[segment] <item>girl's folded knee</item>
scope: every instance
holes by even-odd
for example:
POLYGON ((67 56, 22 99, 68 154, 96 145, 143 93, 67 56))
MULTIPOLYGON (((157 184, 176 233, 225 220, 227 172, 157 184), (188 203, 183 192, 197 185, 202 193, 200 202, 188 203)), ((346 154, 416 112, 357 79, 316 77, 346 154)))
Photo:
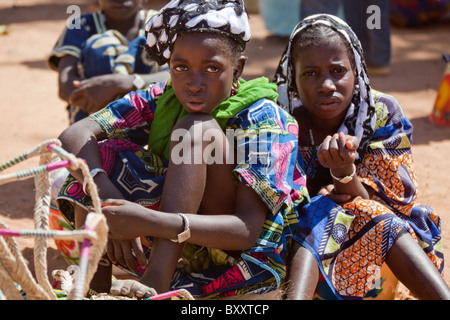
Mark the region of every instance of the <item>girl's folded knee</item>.
POLYGON ((211 115, 199 113, 191 113, 186 115, 181 119, 177 123, 174 127, 174 129, 186 129, 188 130, 194 127, 204 131, 208 129, 215 128, 221 129, 217 123, 211 115))

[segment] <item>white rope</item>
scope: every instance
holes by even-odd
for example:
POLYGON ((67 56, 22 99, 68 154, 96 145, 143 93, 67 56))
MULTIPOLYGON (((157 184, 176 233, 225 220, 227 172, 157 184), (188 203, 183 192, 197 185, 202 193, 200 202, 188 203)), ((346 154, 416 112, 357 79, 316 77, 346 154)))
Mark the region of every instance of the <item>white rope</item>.
POLYGON ((89 172, 89 168, 84 160, 77 158, 63 149, 59 140, 51 139, 5 163, 0 165, 0 172, 34 156, 40 156, 39 166, 16 174, 0 175, 0 184, 23 179, 33 176, 37 176, 34 212, 35 230, 21 230, 17 232, 11 231, 0 221, 0 290, 4 297, 15 299, 19 297, 10 291, 15 285, 11 286, 11 281, 18 283, 26 293, 28 299, 57 299, 47 276, 47 239, 69 239, 79 241, 84 241, 85 256, 80 257, 80 267, 77 275, 77 279, 69 295, 70 299, 82 299, 89 289, 89 284, 97 269, 98 263, 106 247, 108 230, 106 220, 101 211, 97 188, 89 172), (53 153, 70 164, 70 168, 74 170, 80 169, 88 185, 90 195, 93 201, 94 211, 88 214, 85 223, 85 230, 67 231, 49 230, 50 187, 49 171, 59 168, 49 164, 53 153), (37 283, 33 278, 12 236, 26 236, 35 238, 34 259, 37 283))

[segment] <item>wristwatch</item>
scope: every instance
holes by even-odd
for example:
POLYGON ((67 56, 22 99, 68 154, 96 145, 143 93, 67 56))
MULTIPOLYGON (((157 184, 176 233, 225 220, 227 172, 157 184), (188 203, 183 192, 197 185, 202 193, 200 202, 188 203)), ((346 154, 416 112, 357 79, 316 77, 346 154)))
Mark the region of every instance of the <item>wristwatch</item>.
POLYGON ((356 167, 353 163, 353 170, 351 174, 347 176, 340 178, 335 177, 332 173, 330 168, 330 174, 332 177, 332 178, 341 183, 345 184, 351 181, 353 178, 356 172, 356 167))
POLYGON ((185 215, 181 213, 178 213, 179 216, 182 217, 184 224, 184 231, 178 234, 176 239, 169 239, 173 242, 176 242, 181 243, 187 240, 191 237, 191 234, 189 226, 189 221, 185 215))
POLYGON ((137 74, 133 74, 134 77, 133 84, 138 90, 142 89, 145 85, 145 81, 144 80, 141 76, 137 74))

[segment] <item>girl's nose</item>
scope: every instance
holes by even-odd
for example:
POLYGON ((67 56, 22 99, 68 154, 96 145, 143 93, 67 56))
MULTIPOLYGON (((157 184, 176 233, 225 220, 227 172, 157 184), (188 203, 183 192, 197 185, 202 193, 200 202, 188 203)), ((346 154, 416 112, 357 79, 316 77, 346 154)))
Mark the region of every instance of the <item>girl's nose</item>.
POLYGON ((193 92, 195 93, 204 90, 205 87, 204 80, 200 72, 195 72, 193 73, 192 73, 189 80, 187 84, 188 89, 193 92))
POLYGON ((322 80, 321 78, 321 82, 318 89, 320 93, 321 92, 324 93, 328 93, 336 91, 336 86, 333 80, 330 76, 324 76, 322 80))

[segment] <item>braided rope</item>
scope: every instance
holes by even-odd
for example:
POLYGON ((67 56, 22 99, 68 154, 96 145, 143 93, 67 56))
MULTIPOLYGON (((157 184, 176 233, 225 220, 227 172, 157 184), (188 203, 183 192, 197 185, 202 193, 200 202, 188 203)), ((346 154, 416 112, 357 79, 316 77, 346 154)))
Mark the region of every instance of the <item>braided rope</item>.
POLYGON ((97 235, 94 231, 88 230, 75 230, 71 231, 59 230, 24 230, 0 229, 0 236, 9 237, 16 237, 35 238, 56 239, 54 240, 61 239, 63 240, 68 239, 76 241, 82 241, 87 238, 91 240, 97 239, 97 235))
MULTIPOLYGON (((49 219, 50 197, 51 189, 48 172, 44 172, 37 175, 35 198, 34 215, 35 228, 38 230, 49 230, 49 219)), ((50 283, 47 274, 47 239, 38 237, 34 239, 35 245, 33 252, 34 252, 35 273, 38 282, 47 293, 51 297, 56 300, 56 296, 50 283)), ((51 155, 48 153, 43 153, 40 158, 40 164, 48 163, 51 159, 51 155)))
MULTIPOLYGON (((26 293, 29 300, 49 300, 54 298, 48 295, 34 279, 26 263, 14 238, 6 238, 0 237, 0 264, 5 272, 9 275, 10 279, 19 284, 26 293)), ((12 290, 12 286, 11 285, 6 288, 2 286, 5 295, 10 297, 12 290)), ((6 225, 0 221, 0 226, 6 229, 6 225)), ((15 291, 18 291, 13 284, 15 291)))
POLYGON ((51 238, 84 240, 83 245, 84 255, 80 257, 78 277, 74 289, 68 297, 72 299, 82 299, 89 289, 89 284, 95 274, 97 266, 106 246, 107 238, 107 227, 106 220, 101 211, 97 188, 89 172, 89 168, 84 160, 77 158, 63 149, 59 140, 53 139, 44 142, 32 149, 3 164, 0 164, 0 172, 34 156, 40 155, 40 162, 38 167, 27 170, 14 174, 0 176, 0 184, 16 180, 24 179, 36 175, 36 191, 34 213, 35 231, 12 231, 6 228, 0 228, 0 234, 8 237, 0 237, 0 282, 3 296, 17 298, 17 294, 10 293, 12 286, 4 283, 8 280, 12 280, 20 285, 27 294, 27 299, 57 299, 47 276, 47 239, 51 238), (50 190, 49 171, 68 166, 74 170, 80 169, 87 184, 93 201, 94 211, 88 213, 85 224, 85 231, 78 232, 50 231, 49 226, 50 190), (22 256, 13 236, 20 236, 22 235, 35 237, 34 259, 37 283, 33 278, 22 256), (52 152, 64 160, 54 164, 50 164, 52 152))
POLYGON ((107 243, 108 228, 107 227, 106 219, 103 214, 100 214, 96 212, 91 212, 86 216, 85 228, 95 230, 99 240, 91 242, 89 239, 85 239, 81 251, 79 263, 80 271, 78 274, 78 281, 76 281, 74 290, 73 291, 73 296, 69 295, 69 299, 80 299, 85 296, 89 289, 89 285, 97 269, 99 262, 105 251, 107 243))
POLYGON ((73 289, 75 285, 75 280, 77 271, 78 271, 76 266, 72 265, 66 270, 55 270, 52 272, 52 276, 54 280, 60 284, 61 291, 68 295, 70 294, 70 293, 73 289))
POLYGON ((60 141, 57 139, 52 139, 45 141, 37 146, 26 152, 8 161, 3 164, 0 164, 0 172, 15 165, 24 161, 30 158, 38 155, 42 153, 42 152, 46 152, 45 147, 51 144, 61 145, 60 141))
POLYGON ((21 300, 22 296, 15 286, 13 281, 10 276, 2 266, 0 263, 0 289, 1 287, 0 292, 1 293, 0 300, 21 300))
MULTIPOLYGON (((187 290, 183 289, 176 290, 170 291, 146 298, 141 300, 163 300, 167 299, 176 300, 195 300, 193 296, 187 290)), ((93 300, 140 300, 136 297, 120 296, 114 296, 110 294, 104 293, 97 293, 99 294, 92 295, 90 299, 93 300)), ((70 279, 65 278, 63 281, 70 282, 70 279)))
MULTIPOLYGON (((36 175, 36 189, 34 213, 35 230, 11 230, 0 220, 0 298, 13 299, 23 299, 13 282, 18 283, 27 294, 27 299, 34 300, 52 300, 57 299, 47 276, 47 239, 66 239, 83 241, 78 268, 70 266, 67 271, 61 270, 52 271, 52 277, 61 284, 61 290, 67 294, 69 299, 80 300, 89 292, 89 285, 97 269, 98 264, 106 247, 108 230, 106 220, 101 211, 101 205, 97 187, 84 160, 77 158, 63 149, 59 140, 51 139, 3 164, 0 164, 0 172, 34 156, 40 155, 40 166, 12 174, 0 175, 0 185, 12 181, 25 179, 36 175), (74 170, 80 169, 87 184, 93 203, 94 210, 88 213, 85 223, 85 230, 66 231, 54 230, 49 230, 50 186, 49 172, 64 167, 69 167, 74 170), (34 258, 37 283, 33 277, 26 263, 14 238, 15 236, 31 237, 35 238, 34 258), (64 160, 50 164, 52 152, 64 160)), ((149 300, 178 299, 195 300, 187 290, 181 289, 160 294, 149 298, 149 300)), ((108 294, 99 294, 100 300, 108 294)), ((112 299, 121 299, 121 297, 113 297, 112 299)))

